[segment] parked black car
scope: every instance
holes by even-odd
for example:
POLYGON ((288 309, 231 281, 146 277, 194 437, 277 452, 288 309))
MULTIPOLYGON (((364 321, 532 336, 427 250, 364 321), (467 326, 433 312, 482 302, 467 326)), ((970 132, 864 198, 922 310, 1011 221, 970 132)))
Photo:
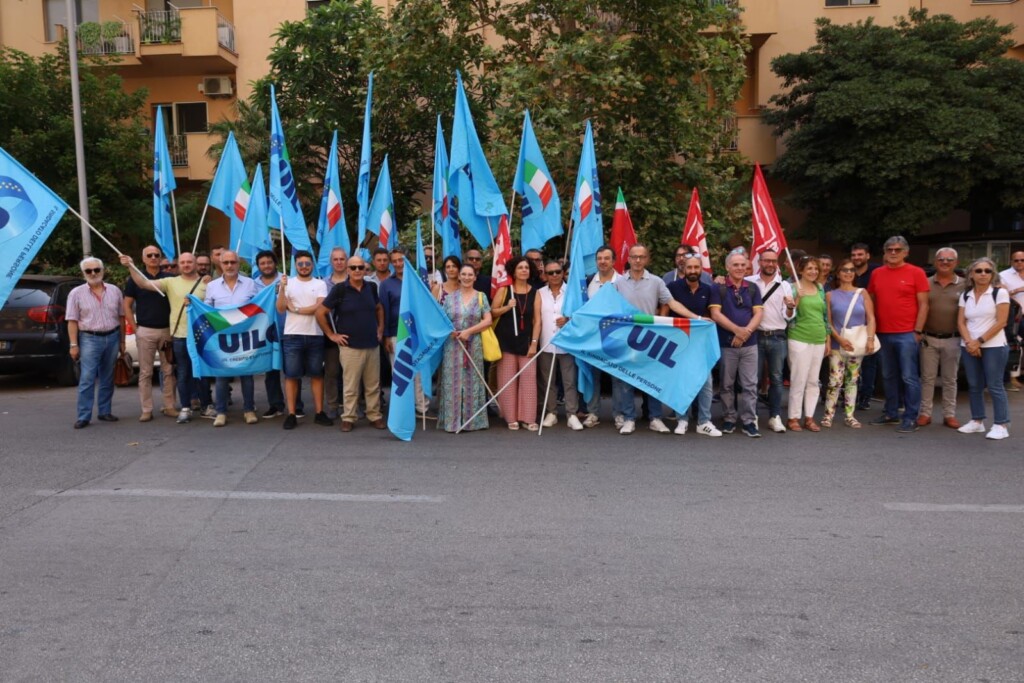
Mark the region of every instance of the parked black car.
POLYGON ((19 280, 0 312, 0 374, 9 374, 35 372, 53 375, 59 385, 74 386, 78 381, 78 366, 70 358, 65 308, 69 292, 84 281, 81 277, 26 275, 19 280))

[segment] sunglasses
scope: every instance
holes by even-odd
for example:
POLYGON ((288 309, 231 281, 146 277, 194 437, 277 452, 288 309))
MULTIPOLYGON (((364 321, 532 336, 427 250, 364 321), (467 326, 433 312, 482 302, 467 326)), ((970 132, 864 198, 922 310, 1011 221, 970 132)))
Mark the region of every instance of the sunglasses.
POLYGON ((1024 262, 1024 259, 1013 259, 1013 262, 1016 263, 1020 262, 1024 262))
POLYGON ((937 258, 936 261, 949 263, 956 262, 957 258, 953 258, 941 257, 942 258, 937 258))
POLYGON ((362 265, 352 265, 348 266, 349 270, 354 271, 362 271, 366 270, 366 266, 362 265))
POLYGON ((99 274, 103 272, 103 268, 87 268, 82 270, 85 275, 99 274))
POLYGON ((854 273, 856 272, 854 268, 842 268, 838 270, 841 273, 854 273))
POLYGON ((982 268, 977 268, 972 271, 976 274, 991 274, 994 272, 992 269, 982 268))
POLYGON ((160 254, 158 253, 148 253, 143 255, 145 259, 146 258, 160 258, 160 254))
POLYGON ((219 263, 224 266, 231 265, 237 265, 239 262, 236 260, 223 260, 219 263))
POLYGON ((312 267, 313 263, 310 261, 301 261, 296 263, 297 268, 298 267, 312 267))
POLYGON ((545 273, 547 275, 559 275, 563 272, 560 268, 559 270, 546 270, 545 273))

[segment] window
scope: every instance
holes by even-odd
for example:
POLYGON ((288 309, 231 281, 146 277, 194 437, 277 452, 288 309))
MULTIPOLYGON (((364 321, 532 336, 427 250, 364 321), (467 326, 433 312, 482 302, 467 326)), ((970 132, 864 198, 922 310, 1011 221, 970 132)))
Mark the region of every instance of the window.
MULTIPOLYGON (((66 0, 44 0, 45 38, 47 42, 55 42, 60 38, 57 26, 67 26, 68 22, 66 9, 67 5, 66 0)), ((86 22, 99 22, 98 4, 100 0, 75 0, 75 6, 77 25, 86 22)))
POLYGON ((878 0, 825 0, 825 7, 861 6, 874 5, 878 5, 878 0))
POLYGON ((306 5, 307 13, 311 12, 321 7, 325 6, 329 4, 331 0, 307 0, 306 5))
POLYGON ((175 103, 174 107, 175 121, 175 133, 179 135, 189 133, 208 133, 207 107, 205 102, 193 102, 191 103, 175 103))

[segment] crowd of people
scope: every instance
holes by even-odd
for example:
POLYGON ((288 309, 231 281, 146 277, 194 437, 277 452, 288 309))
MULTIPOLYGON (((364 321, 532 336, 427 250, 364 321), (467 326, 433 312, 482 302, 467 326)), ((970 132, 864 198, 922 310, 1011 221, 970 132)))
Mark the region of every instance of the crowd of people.
MULTIPOLYGON (((873 262, 867 244, 855 244, 844 258, 762 250, 753 263, 741 247, 729 253, 718 278, 705 271, 698 250, 685 244, 676 249, 673 269, 659 277, 648 270, 651 255, 646 245, 633 245, 619 273, 611 247, 600 247, 595 256, 598 271, 588 279, 589 296, 609 285, 643 313, 713 321, 722 353, 716 371, 703 380, 689 409, 678 414, 617 377, 610 377, 612 421, 620 435, 636 431, 639 413, 654 433, 696 434, 711 437, 737 432, 760 438, 760 413, 771 432, 819 432, 839 424, 860 430, 880 372, 884 389, 882 412, 865 421, 908 434, 932 423, 936 380, 941 379, 941 424, 963 433, 984 433, 989 440, 1009 437, 1008 391, 1020 391, 1019 380, 1007 376, 1009 342, 1020 333, 1019 309, 1024 303, 1024 251, 1012 254, 1012 266, 1000 273, 990 258, 975 259, 958 275, 959 256, 951 247, 936 251, 933 276, 907 261, 910 245, 900 236, 885 241, 882 264, 873 262), (961 425, 956 416, 957 375, 962 365, 969 389, 970 419, 961 425), (712 421, 713 402, 720 402, 719 422, 712 421), (989 421, 984 392, 993 406, 989 421)), ((295 429, 305 415, 302 382, 308 380, 316 424, 351 431, 363 420, 376 429, 385 429, 386 395, 381 380, 394 359, 405 259, 404 250, 377 249, 369 261, 338 248, 330 253, 331 272, 315 278, 312 253, 294 252, 295 276, 282 274, 275 252, 258 253, 251 278, 241 272, 239 254, 219 246, 208 255, 184 253, 170 264, 155 246, 145 247, 141 269, 126 254, 120 257, 132 274, 123 290, 105 281, 104 263, 92 257, 80 263, 86 283, 72 290, 66 305, 71 356, 81 364, 76 429, 87 427, 93 419, 112 422, 113 364, 124 350, 127 325, 135 331, 139 360, 139 422, 154 420, 153 378, 156 357, 160 358, 161 413, 183 424, 203 417, 225 427, 232 402, 232 379, 197 377, 188 355, 186 306, 189 294, 217 308, 243 306, 266 287, 276 287, 284 369, 265 374, 266 419, 283 417, 283 429, 295 429)), ((512 283, 493 294, 479 249, 444 258, 438 270, 428 247, 425 282, 454 327, 435 379, 436 412, 416 377, 415 397, 417 416, 449 432, 485 429, 492 423, 486 403, 508 429, 533 431, 558 425, 560 407, 569 430, 596 428, 601 422, 601 372, 594 370, 594 395, 585 402, 578 387, 575 359, 552 342, 568 318, 561 313, 570 263, 530 250, 505 264, 512 283), (488 362, 484 336, 492 333, 501 358, 488 362)), ((244 423, 258 424, 254 376, 238 377, 244 423)))

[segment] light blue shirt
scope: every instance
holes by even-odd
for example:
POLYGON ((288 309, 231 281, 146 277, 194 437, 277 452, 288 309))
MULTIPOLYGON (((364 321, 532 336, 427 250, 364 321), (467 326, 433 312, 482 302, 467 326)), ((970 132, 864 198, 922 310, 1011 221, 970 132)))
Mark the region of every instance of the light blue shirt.
POLYGON ((232 291, 225 283, 223 277, 217 278, 206 285, 205 303, 218 308, 236 307, 246 304, 257 294, 258 290, 254 280, 246 276, 239 274, 236 284, 232 291))

